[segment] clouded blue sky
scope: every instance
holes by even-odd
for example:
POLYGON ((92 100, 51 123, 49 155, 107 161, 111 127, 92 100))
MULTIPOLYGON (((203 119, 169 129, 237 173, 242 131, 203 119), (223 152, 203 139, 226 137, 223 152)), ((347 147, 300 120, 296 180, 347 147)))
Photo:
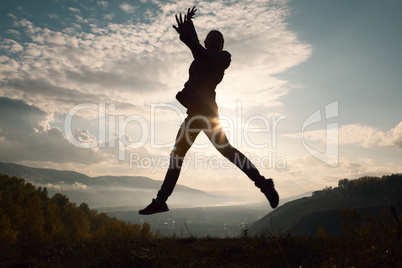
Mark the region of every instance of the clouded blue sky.
MULTIPOLYGON (((72 170, 92 175, 141 175, 162 181, 173 140, 186 111, 173 98, 187 80, 191 54, 171 26, 175 22, 174 15, 196 4, 198 12, 194 21, 200 40, 212 29, 218 29, 225 35, 225 47, 232 55, 232 63, 217 90, 217 99, 223 124, 233 145, 250 156, 266 177, 273 177, 282 197, 336 185, 339 179, 402 172, 401 158, 402 138, 401 77, 402 63, 402 21, 400 14, 402 1, 347 1, 308 0, 298 1, 117 1, 65 1, 61 0, 31 1, 9 0, 0 2, 0 161, 21 163, 30 166, 72 170), (78 148, 68 138, 69 129, 75 141, 88 148, 78 148), (310 121, 317 110, 322 119, 310 121), (66 127, 65 121, 69 114, 72 124, 66 127), (124 147, 125 140, 132 148, 124 147), (80 110, 72 115, 73 108, 80 110)), ((179 183, 199 189, 246 197, 249 202, 264 200, 247 177, 223 159, 208 143, 206 137, 200 136, 195 147, 190 150, 179 183)))

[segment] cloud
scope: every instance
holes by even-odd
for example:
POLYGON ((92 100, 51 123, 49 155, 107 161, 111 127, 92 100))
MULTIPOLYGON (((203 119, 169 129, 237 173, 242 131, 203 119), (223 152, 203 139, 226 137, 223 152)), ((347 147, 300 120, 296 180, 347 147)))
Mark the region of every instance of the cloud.
MULTIPOLYGON (((54 121, 53 116, 39 109, 20 100, 14 100, 6 98, 0 98, 0 114, 6 115, 0 118, 0 162, 16 162, 31 166, 55 168, 57 169, 78 170, 85 172, 97 174, 102 174, 109 173, 113 170, 113 174, 123 174, 132 173, 133 171, 128 162, 131 153, 139 154, 143 157, 152 158, 158 157, 151 154, 145 147, 137 148, 125 148, 119 147, 120 140, 113 136, 109 136, 107 141, 102 141, 98 148, 80 148, 75 146, 67 139, 59 127, 53 127, 48 123, 54 121), (123 162, 118 160, 119 155, 122 151, 128 161, 123 162)), ((72 128, 74 138, 83 144, 97 142, 97 138, 87 129, 72 128)), ((136 132, 126 131, 127 140, 137 140, 136 132)), ((84 125, 92 125, 91 120, 85 120, 84 125)), ((136 170, 136 175, 140 172, 144 172, 148 174, 147 170, 136 170)), ((76 115, 76 120, 84 120, 76 115)))
POLYGON ((73 189, 77 190, 81 190, 85 191, 91 188, 86 185, 78 182, 76 182, 72 185, 73 189))
POLYGON ((28 133, 34 133, 35 130, 40 131, 44 131, 47 127, 40 123, 46 119, 47 114, 36 107, 27 105, 21 100, 13 100, 5 98, 0 98, 0 112, 3 116, 0 117, 0 124, 1 128, 0 135, 8 140, 23 141, 28 133))
POLYGON ((91 187, 86 185, 79 182, 75 182, 74 184, 67 184, 62 181, 57 184, 56 183, 52 184, 53 183, 42 184, 38 183, 37 185, 39 186, 46 187, 48 190, 53 191, 59 192, 68 191, 76 191, 93 193, 97 192, 91 187))
POLYGON ((81 12, 78 8, 68 7, 69 10, 75 13, 80 14, 81 12))
POLYGON ((402 148, 402 121, 394 128, 393 128, 386 133, 383 134, 385 134, 384 137, 381 142, 380 145, 389 146, 396 146, 400 148, 402 148))
MULTIPOLYGON (((189 3, 165 3, 152 1, 157 7, 151 12, 139 13, 139 9, 126 3, 119 6, 126 12, 146 17, 147 23, 140 21, 122 23, 99 21, 74 8, 69 8, 74 14, 75 21, 59 29, 13 16, 15 30, 23 37, 23 42, 18 39, 2 40, 4 54, 0 58, 0 96, 12 101, 23 100, 20 116, 27 116, 27 109, 37 109, 31 123, 26 122, 20 126, 26 128, 24 135, 16 135, 14 140, 3 131, 1 135, 5 141, 2 146, 13 152, 8 156, 11 161, 42 161, 66 163, 83 161, 83 163, 93 164, 108 160, 116 151, 110 150, 79 149, 66 142, 61 129, 49 127, 56 114, 64 115, 74 106, 84 103, 113 103, 124 115, 141 114, 149 115, 150 104, 172 102, 177 91, 181 90, 188 77, 188 69, 192 60, 191 53, 181 41, 171 26, 175 22, 174 13, 187 10, 189 3), (40 152, 36 158, 34 149, 40 152), (24 153, 18 148, 26 148, 24 153)), ((250 1, 235 1, 229 5, 222 1, 200 2, 194 22, 201 42, 209 30, 217 28, 225 34, 226 48, 232 55, 232 63, 218 89, 218 103, 223 110, 233 108, 234 101, 242 100, 243 108, 257 112, 281 106, 280 98, 290 90, 287 82, 274 76, 306 60, 312 53, 310 45, 300 42, 295 34, 288 30, 285 21, 288 15, 288 7, 282 2, 250 1)), ((75 134, 83 140, 94 141, 93 130, 80 128, 75 134)), ((88 123, 93 117, 93 112, 80 114, 88 123)), ((169 114, 165 113, 158 118, 170 120, 169 114)), ((107 1, 98 1, 97 5, 107 7, 107 1)), ((9 124, 13 117, 6 117, 4 124, 9 124)))
POLYGON ((17 42, 11 39, 5 39, 5 40, 0 42, 0 49, 3 49, 12 53, 22 52, 24 48, 23 47, 22 45, 21 45, 17 42))
POLYGON ((19 32, 16 30, 12 29, 8 29, 6 32, 13 35, 17 38, 19 38, 21 36, 20 32, 19 32))
POLYGON ((57 191, 62 191, 62 189, 61 185, 48 183, 48 184, 43 185, 41 186, 48 188, 46 189, 57 191))
POLYGON ((4 98, 0 98, 0 112, 3 116, 0 119, 0 135, 1 139, 0 148, 0 157, 1 161, 17 162, 20 161, 49 161, 61 163, 66 162, 74 162, 90 164, 97 163, 102 160, 101 156, 95 150, 89 149, 84 150, 74 146, 69 141, 65 139, 64 135, 58 127, 52 127, 47 123, 51 119, 49 115, 36 107, 28 105, 24 101, 4 98))
POLYGON ((110 13, 108 14, 104 14, 103 17, 104 19, 111 20, 113 19, 115 15, 113 14, 115 13, 110 13))
POLYGON ((104 8, 108 7, 109 3, 106 1, 97 1, 97 3, 98 5, 103 7, 104 8))
MULTIPOLYGON (((36 26, 28 20, 15 18, 15 25, 23 29, 32 42, 20 43, 16 42, 14 50, 19 50, 23 53, 15 59, 14 67, 2 75, 4 92, 13 92, 13 98, 27 97, 28 103, 35 103, 43 110, 50 106, 38 100, 49 93, 49 86, 54 86, 54 92, 65 92, 60 97, 46 98, 58 111, 71 109, 71 99, 67 95, 72 92, 77 101, 88 99, 89 95, 98 96, 107 102, 128 102, 138 105, 148 102, 172 102, 175 93, 183 87, 191 60, 191 55, 186 47, 178 40, 177 35, 171 26, 174 21, 173 13, 186 10, 185 3, 158 3, 159 12, 149 13, 151 23, 113 23, 105 24, 94 20, 90 25, 90 32, 77 27, 67 29, 63 32, 36 26), (154 94, 162 89, 165 94, 154 94), (42 91, 41 83, 47 84, 42 91)), ((218 101, 223 109, 231 107, 236 100, 242 100, 245 107, 277 107, 282 105, 278 99, 289 91, 288 83, 273 76, 307 59, 311 53, 311 46, 299 42, 296 35, 286 29, 285 19, 288 13, 286 4, 269 4, 261 2, 246 1, 234 3, 228 6, 220 2, 208 3, 200 2, 199 13, 195 19, 195 24, 201 41, 209 30, 216 27, 224 31, 227 46, 233 57, 232 65, 229 69, 223 82, 218 89, 218 101)), ((123 3, 120 7, 129 12, 136 12, 135 7, 123 3)), ((81 17, 81 23, 90 21, 81 17)), ((12 53, 11 46, 5 49, 12 53)))
MULTIPOLYGON (((381 129, 360 124, 352 124, 341 126, 338 131, 339 133, 339 138, 338 145, 348 145, 352 144, 360 146, 366 148, 380 146, 386 146, 393 147, 402 148, 402 120, 397 126, 393 128, 386 132, 379 130, 381 129)), ((304 136, 305 140, 326 142, 326 130, 314 130, 304 132, 304 136)), ((287 134, 282 136, 292 138, 301 139, 301 133, 294 134, 287 134)))
POLYGON ((89 143, 96 142, 96 137, 90 134, 88 130, 81 130, 78 128, 77 128, 73 130, 73 133, 72 133, 75 139, 82 143, 89 143))
POLYGON ((49 18, 55 19, 59 19, 59 15, 54 13, 50 14, 48 14, 49 18))
POLYGON ((134 13, 136 8, 136 7, 126 3, 122 3, 124 4, 120 4, 119 6, 124 12, 129 13, 134 13))

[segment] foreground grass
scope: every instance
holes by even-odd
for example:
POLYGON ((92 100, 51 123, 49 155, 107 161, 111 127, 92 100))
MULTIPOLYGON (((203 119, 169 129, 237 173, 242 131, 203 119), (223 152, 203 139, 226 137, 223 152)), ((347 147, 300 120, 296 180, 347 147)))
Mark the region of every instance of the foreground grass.
POLYGON ((7 267, 402 267, 401 253, 402 247, 400 239, 385 242, 365 241, 361 239, 335 238, 297 238, 288 236, 276 237, 268 237, 250 238, 246 237, 221 239, 215 238, 190 238, 186 239, 172 238, 165 238, 150 240, 128 240, 77 242, 64 242, 40 244, 20 244, 3 248, 0 252, 0 267, 7 267))

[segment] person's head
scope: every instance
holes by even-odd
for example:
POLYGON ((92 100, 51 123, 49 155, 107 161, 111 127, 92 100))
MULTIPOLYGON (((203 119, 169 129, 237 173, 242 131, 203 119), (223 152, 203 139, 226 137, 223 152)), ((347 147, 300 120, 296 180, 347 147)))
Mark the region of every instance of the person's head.
POLYGON ((204 42, 205 47, 207 50, 216 51, 222 51, 224 46, 224 39, 222 33, 216 30, 213 30, 208 33, 204 42))

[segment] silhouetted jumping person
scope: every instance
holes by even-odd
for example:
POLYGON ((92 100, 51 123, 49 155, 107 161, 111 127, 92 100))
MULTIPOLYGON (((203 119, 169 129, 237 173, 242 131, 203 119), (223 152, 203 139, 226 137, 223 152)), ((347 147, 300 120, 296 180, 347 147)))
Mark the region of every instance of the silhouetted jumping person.
POLYGON ((187 108, 187 116, 180 128, 177 135, 174 147, 170 155, 170 163, 163 183, 154 200, 144 209, 139 211, 139 214, 146 215, 168 211, 169 209, 166 203, 167 199, 172 193, 178 179, 183 161, 186 154, 194 142, 199 133, 203 131, 220 153, 243 171, 266 196, 272 208, 277 208, 279 201, 279 197, 272 180, 264 178, 257 169, 246 156, 230 145, 228 140, 219 122, 218 107, 215 100, 216 93, 215 92, 216 86, 220 83, 223 78, 225 69, 229 67, 231 60, 231 56, 228 51, 223 51, 224 41, 223 35, 219 31, 213 30, 209 32, 204 42, 205 48, 199 42, 192 20, 196 11, 195 6, 190 10, 189 8, 183 20, 181 13, 179 17, 175 15, 178 26, 173 25, 174 29, 180 34, 180 40, 186 44, 190 49, 194 58, 189 70, 189 80, 184 84, 184 89, 177 94, 176 98, 183 106, 187 108))

